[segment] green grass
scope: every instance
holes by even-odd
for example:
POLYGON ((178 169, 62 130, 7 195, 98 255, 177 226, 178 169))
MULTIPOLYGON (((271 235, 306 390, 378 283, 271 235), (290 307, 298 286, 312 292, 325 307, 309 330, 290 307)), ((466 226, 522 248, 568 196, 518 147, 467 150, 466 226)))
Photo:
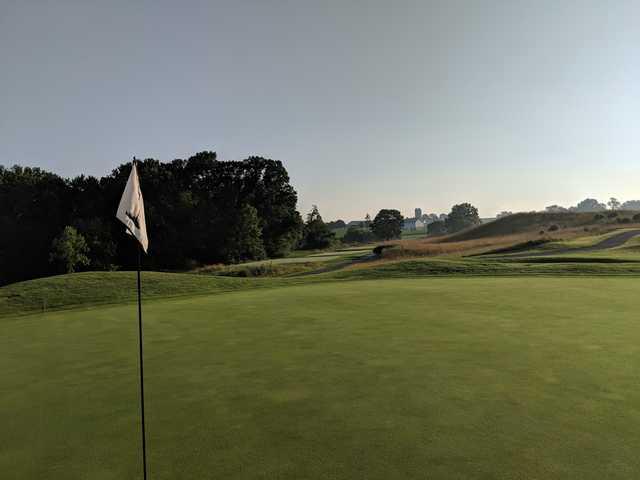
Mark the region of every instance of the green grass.
MULTIPOLYGON (((131 302, 136 301, 136 272, 86 272, 45 278, 13 284, 0 288, 0 315, 21 314, 36 311, 43 311, 86 306, 131 302)), ((145 299, 152 299, 186 295, 211 294, 274 285, 276 280, 248 279, 175 273, 143 272, 144 286, 143 290, 145 299)))
MULTIPOLYGON (((432 278, 319 283, 281 288, 247 290, 145 303, 145 352, 149 469, 151 479, 476 479, 630 479, 640 471, 640 392, 638 358, 640 354, 639 278, 477 278, 432 278)), ((122 479, 140 478, 137 381, 137 324, 134 304, 0 318, 0 477, 10 479, 122 479)), ((185 276, 210 281, 210 291, 239 288, 238 279, 185 276)), ((152 275, 145 274, 145 291, 152 289, 152 275)), ((104 296, 98 282, 89 295, 104 296)), ((115 282, 128 279, 105 275, 115 282)))

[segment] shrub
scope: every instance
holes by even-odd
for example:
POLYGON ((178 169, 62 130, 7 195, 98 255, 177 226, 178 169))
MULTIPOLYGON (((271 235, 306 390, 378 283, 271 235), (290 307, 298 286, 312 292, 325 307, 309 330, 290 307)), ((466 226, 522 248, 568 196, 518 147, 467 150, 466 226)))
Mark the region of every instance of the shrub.
POLYGON ((607 217, 610 218, 616 218, 618 216, 618 212, 612 211, 611 211, 607 213, 607 217))
POLYGON ((618 223, 622 224, 626 224, 631 223, 631 220, 632 219, 624 217, 626 218, 618 218, 618 223))
POLYGON ((640 220, 640 213, 636 213, 638 214, 633 215, 632 219, 634 220, 632 221, 639 222, 640 220))
POLYGON ((599 213, 594 216, 594 220, 597 221, 601 220, 605 218, 603 214, 599 213))
POLYGON ((548 231, 557 231, 559 229, 558 225, 554 224, 553 224, 549 226, 548 231))

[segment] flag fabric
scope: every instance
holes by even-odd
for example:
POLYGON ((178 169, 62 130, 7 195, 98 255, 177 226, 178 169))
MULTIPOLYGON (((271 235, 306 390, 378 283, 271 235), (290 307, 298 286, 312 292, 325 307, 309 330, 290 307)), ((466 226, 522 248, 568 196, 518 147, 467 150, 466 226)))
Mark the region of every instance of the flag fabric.
POLYGON ((136 166, 136 162, 134 161, 125 189, 118 208, 116 216, 120 221, 126 225, 128 233, 135 237, 142 247, 145 253, 147 253, 148 247, 148 241, 145 218, 144 205, 142 194, 140 188, 136 166))

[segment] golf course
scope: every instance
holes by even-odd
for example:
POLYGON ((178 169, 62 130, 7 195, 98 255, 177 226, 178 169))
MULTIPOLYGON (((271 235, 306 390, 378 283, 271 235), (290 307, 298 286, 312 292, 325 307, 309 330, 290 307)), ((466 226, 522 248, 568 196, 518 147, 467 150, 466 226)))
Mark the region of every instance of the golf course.
MULTIPOLYGON (((640 350, 640 278, 633 274, 516 275, 412 275, 389 275, 389 265, 371 277, 333 273, 296 279, 246 279, 187 274, 143 273, 144 329, 148 472, 153 479, 226 478, 313 479, 467 479, 571 479, 632 478, 640 467, 640 393, 638 357, 640 350)), ((134 479, 141 473, 136 308, 132 297, 119 297, 125 277, 133 287, 135 272, 70 274, 0 288, 0 389, 0 471, 5 479, 134 479), (49 307, 41 306, 46 295, 49 307)))

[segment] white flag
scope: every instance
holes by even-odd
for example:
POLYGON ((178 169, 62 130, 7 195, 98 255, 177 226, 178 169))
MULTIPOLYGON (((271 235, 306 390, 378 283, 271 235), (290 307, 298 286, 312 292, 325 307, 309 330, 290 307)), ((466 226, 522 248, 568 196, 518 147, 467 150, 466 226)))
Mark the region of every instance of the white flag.
POLYGON ((145 218, 144 205, 142 194, 140 188, 135 161, 134 160, 131 172, 118 208, 116 216, 119 220, 125 224, 129 233, 137 239, 146 253, 148 248, 148 241, 145 218))

